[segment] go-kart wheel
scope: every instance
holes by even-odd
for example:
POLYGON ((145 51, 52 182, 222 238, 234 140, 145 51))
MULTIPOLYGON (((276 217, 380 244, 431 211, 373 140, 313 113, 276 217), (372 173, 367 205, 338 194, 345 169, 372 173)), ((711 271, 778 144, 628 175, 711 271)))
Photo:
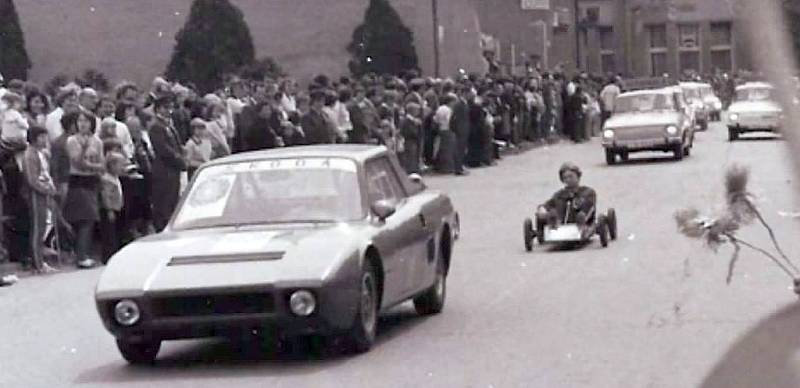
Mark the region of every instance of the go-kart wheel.
POLYGON ((536 225, 536 235, 537 241, 540 245, 544 245, 545 241, 545 235, 544 231, 545 227, 545 222, 540 220, 537 220, 536 225))
POLYGON ((611 208, 607 212, 606 219, 607 217, 608 233, 611 240, 617 240, 617 220, 616 216, 615 209, 611 208))
POLYGON ((524 221, 524 242, 526 251, 530 252, 532 249, 534 233, 533 228, 533 224, 530 218, 526 218, 524 221))
POLYGON ((616 162, 616 153, 610 149, 605 149, 605 155, 606 163, 609 165, 614 165, 616 162))
POLYGON ((608 221, 605 216, 601 216, 598 220, 597 227, 597 232, 599 236, 601 244, 604 248, 608 246, 609 234, 608 221))

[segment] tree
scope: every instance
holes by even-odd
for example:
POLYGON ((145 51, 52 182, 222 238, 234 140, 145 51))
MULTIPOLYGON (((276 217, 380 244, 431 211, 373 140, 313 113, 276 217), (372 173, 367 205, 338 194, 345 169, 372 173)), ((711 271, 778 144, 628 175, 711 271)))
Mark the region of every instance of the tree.
POLYGON ((168 78, 183 82, 193 82, 203 93, 212 91, 220 87, 226 74, 233 73, 254 61, 254 48, 250 32, 241 11, 227 0, 194 0, 187 22, 176 36, 176 45, 166 72, 168 78))
POLYGON ((402 20, 387 0, 371 0, 365 12, 364 23, 360 25, 354 30, 351 43, 347 47, 348 52, 353 56, 349 64, 350 71, 355 75, 360 75, 373 72, 379 74, 398 74, 405 70, 417 69, 418 65, 418 60, 413 41, 413 32, 403 24, 402 20))
POLYGON ((25 46, 23 32, 20 26, 19 19, 13 0, 0 0, 0 71, 6 80, 13 79, 18 79, 27 80, 27 74, 31 64, 25 46))
POLYGON ((274 79, 282 77, 286 75, 278 63, 271 57, 263 57, 249 64, 247 64, 240 68, 237 73, 241 78, 251 80, 262 81, 267 77, 274 79))

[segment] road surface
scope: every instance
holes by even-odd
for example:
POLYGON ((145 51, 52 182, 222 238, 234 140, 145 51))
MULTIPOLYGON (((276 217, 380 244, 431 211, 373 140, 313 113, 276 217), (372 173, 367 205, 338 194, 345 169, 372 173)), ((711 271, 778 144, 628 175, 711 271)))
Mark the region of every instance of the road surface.
MULTIPOLYGON (((722 172, 733 162, 752 167, 751 188, 787 252, 800 260, 800 224, 786 214, 798 209, 785 143, 770 139, 728 143, 723 125, 714 122, 708 131, 698 133, 693 155, 678 163, 665 154, 633 155, 630 164, 606 167, 598 140, 578 145, 563 143, 504 158, 496 168, 473 169, 468 177, 436 176, 426 178, 429 185, 449 192, 461 214, 462 237, 455 250, 445 311, 435 317, 417 318, 410 303, 398 307, 382 318, 377 344, 371 352, 357 356, 310 352, 277 354, 253 351, 240 352, 240 345, 217 340, 166 342, 153 367, 130 367, 120 358, 111 336, 102 327, 93 304, 92 291, 102 268, 29 278, 11 287, 0 289, 0 355, 0 386, 7 387, 300 387, 678 387, 723 386, 800 386, 800 338, 800 314, 787 277, 765 258, 744 251, 730 286, 724 282, 731 250, 724 246, 717 254, 678 234, 671 214, 679 208, 692 205, 708 211, 722 203, 722 172), (537 246, 532 254, 524 251, 521 226, 524 217, 558 188, 557 168, 568 159, 584 168, 584 183, 597 189, 600 209, 617 208, 621 238, 604 249, 596 242, 580 250, 554 251, 537 246)), ((752 225, 741 234, 761 246, 770 247, 766 232, 752 225)))

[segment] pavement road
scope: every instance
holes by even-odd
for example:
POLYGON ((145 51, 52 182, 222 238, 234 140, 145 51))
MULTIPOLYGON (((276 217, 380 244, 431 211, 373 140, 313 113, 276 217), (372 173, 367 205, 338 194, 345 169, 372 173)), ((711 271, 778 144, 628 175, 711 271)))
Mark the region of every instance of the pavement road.
MULTIPOLYGON (((91 295, 101 269, 30 278, 0 291, 0 386, 7 387, 314 387, 692 387, 800 386, 800 308, 790 288, 791 280, 766 259, 744 250, 731 285, 724 283, 731 249, 724 246, 717 254, 678 234, 672 215, 679 208, 692 205, 707 211, 722 204, 724 170, 732 163, 742 163, 752 168, 751 190, 759 196, 761 209, 791 256, 800 259, 800 224, 787 215, 797 209, 786 144, 773 138, 728 143, 723 125, 714 122, 708 131, 698 133, 692 156, 677 163, 664 154, 633 155, 630 164, 606 167, 598 140, 583 144, 560 144, 506 157, 494 168, 474 169, 468 177, 435 176, 427 178, 429 185, 449 192, 462 216, 462 237, 455 250, 445 311, 435 317, 417 318, 410 303, 398 307, 382 317, 377 344, 370 353, 354 356, 329 353, 278 354, 238 351, 238 345, 218 340, 166 342, 154 367, 130 367, 120 358, 111 336, 102 328, 91 295), (597 189, 600 209, 617 208, 621 238, 604 250, 597 242, 578 250, 553 250, 542 246, 526 254, 522 239, 522 219, 558 188, 557 167, 569 159, 584 169, 584 183, 597 189)), ((768 234, 755 225, 741 231, 750 241, 769 248, 768 234)))

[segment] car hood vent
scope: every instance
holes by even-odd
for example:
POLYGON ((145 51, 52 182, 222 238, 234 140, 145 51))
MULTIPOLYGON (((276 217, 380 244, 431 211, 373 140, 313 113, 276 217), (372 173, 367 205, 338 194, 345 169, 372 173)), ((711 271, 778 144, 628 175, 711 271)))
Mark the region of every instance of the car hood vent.
POLYGON ((229 254, 211 255, 179 256, 174 257, 169 261, 168 266, 189 265, 206 264, 231 263, 280 260, 283 256, 285 252, 259 252, 257 253, 229 254))

